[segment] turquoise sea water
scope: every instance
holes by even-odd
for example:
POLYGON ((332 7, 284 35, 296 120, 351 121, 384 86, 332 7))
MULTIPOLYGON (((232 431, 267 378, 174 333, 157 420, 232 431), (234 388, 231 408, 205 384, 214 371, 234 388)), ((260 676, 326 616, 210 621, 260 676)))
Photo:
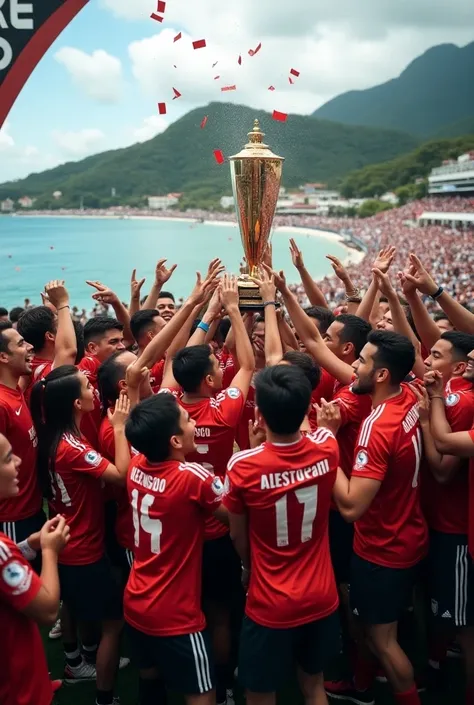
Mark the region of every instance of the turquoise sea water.
MULTIPOLYGON (((85 283, 86 279, 98 279, 117 291, 122 300, 128 301, 130 294, 129 282, 132 269, 137 267, 137 278, 147 277, 142 292, 146 293, 153 280, 154 267, 158 259, 166 257, 169 263, 177 263, 178 267, 167 286, 178 297, 187 295, 191 290, 197 269, 204 273, 211 258, 219 256, 229 270, 238 273, 243 251, 237 226, 233 227, 174 221, 97 219, 60 217, 17 217, 1 216, 0 221, 0 249, 1 275, 0 305, 9 308, 23 303, 26 296, 36 304, 42 303, 39 293, 50 279, 64 278, 73 304, 90 310, 93 302, 90 297, 93 292, 85 283)), ((321 277, 332 271, 324 255, 331 254, 343 258, 347 252, 339 243, 327 240, 322 232, 321 238, 299 233, 295 237, 305 256, 306 263, 314 277, 321 277)), ((273 237, 274 265, 285 270, 294 282, 298 280, 297 272, 292 266, 288 248, 290 233, 277 229, 273 237)))

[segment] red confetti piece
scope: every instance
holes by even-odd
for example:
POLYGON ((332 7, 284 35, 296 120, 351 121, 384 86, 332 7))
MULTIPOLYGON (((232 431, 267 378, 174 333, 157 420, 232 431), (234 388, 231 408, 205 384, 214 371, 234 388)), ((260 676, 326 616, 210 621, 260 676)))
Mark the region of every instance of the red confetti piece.
POLYGON ((289 82, 292 86, 294 83, 294 82, 292 78, 290 76, 289 78, 289 82))
POLYGON ((166 103, 158 103, 158 110, 160 115, 162 115, 166 114, 167 110, 166 109, 166 103))
POLYGON ((174 37, 173 42, 176 42, 182 38, 182 33, 180 32, 174 37))
POLYGON ((208 120, 208 116, 204 116, 201 122, 201 124, 200 126, 202 130, 206 125, 208 120))
POLYGON ((262 46, 262 43, 259 43, 255 50, 251 49, 249 51, 249 56, 253 57, 254 56, 259 52, 262 46))
POLYGON ((163 22, 164 18, 160 16, 155 13, 152 13, 150 16, 150 18, 157 21, 161 23, 163 22))
POLYGON ((205 48, 206 46, 206 40, 204 39, 200 40, 193 41, 193 47, 195 50, 198 49, 205 48))
POLYGON ((242 63, 242 57, 243 56, 239 55, 238 62, 239 65, 243 64, 242 63))
POLYGON ((234 91, 236 90, 236 85, 230 85, 232 86, 227 86, 221 87, 221 92, 234 91))
POLYGON ((290 74, 296 77, 298 77, 300 76, 300 72, 292 68, 290 71, 290 74))
POLYGON ((216 80, 220 79, 220 75, 218 75, 214 77, 214 80, 216 80))
POLYGON ((275 89, 276 88, 272 85, 270 86, 269 86, 268 90, 270 91, 274 91, 275 89))
POLYGON ((173 87, 172 89, 175 95, 174 96, 173 100, 178 98, 181 97, 182 94, 176 89, 173 87))
POLYGON ((219 164, 223 164, 225 160, 225 158, 223 152, 220 150, 214 150, 214 157, 218 165, 219 164))
POLYGON ((157 7, 157 12, 164 14, 166 6, 166 2, 163 0, 158 0, 157 7))
POLYGON ((287 114, 274 110, 272 115, 273 119, 277 121, 286 122, 287 118, 288 118, 288 114, 287 114))

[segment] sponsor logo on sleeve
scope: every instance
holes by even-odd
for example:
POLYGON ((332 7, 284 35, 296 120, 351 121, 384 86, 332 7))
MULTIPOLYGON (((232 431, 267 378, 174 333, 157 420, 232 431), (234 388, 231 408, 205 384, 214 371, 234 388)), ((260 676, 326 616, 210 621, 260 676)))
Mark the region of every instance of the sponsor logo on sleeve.
POLYGON ((446 397, 445 401, 445 405, 449 407, 451 407, 457 405, 460 399, 460 395, 455 393, 451 393, 446 397))
POLYGON ((362 470, 367 464, 369 460, 368 453, 364 450, 360 450, 357 454, 355 461, 354 468, 356 470, 362 470))
POLYGON ((240 389, 233 387, 231 387, 227 389, 227 393, 228 397, 234 400, 238 399, 241 395, 241 393, 240 389))
POLYGON ((87 463, 92 466, 97 466, 101 463, 102 458, 100 454, 94 450, 90 450, 85 454, 84 458, 87 463))
POLYGON ((21 594, 27 591, 31 584, 31 576, 29 568, 14 560, 4 567, 2 571, 2 579, 10 588, 14 589, 15 594, 21 594))

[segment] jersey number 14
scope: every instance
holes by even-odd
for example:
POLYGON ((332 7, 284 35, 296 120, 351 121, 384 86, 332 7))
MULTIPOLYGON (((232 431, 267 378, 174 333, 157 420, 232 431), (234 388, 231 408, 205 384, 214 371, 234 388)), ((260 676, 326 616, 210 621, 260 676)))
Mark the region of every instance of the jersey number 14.
POLYGON ((149 510, 153 503, 155 498, 153 494, 145 494, 142 499, 139 507, 139 494, 138 490, 134 489, 131 494, 132 499, 131 503, 133 516, 134 536, 134 543, 137 548, 140 543, 140 528, 150 536, 150 543, 151 553, 156 554, 160 554, 161 546, 162 522, 158 519, 151 519, 149 515, 149 510))

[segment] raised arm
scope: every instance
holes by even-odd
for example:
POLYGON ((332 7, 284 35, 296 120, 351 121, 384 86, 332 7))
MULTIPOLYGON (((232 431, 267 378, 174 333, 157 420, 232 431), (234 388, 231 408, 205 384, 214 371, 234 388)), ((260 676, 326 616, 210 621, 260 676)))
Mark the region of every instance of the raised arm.
POLYGON ((145 278, 142 278, 139 282, 136 278, 136 269, 133 269, 131 277, 131 296, 129 308, 129 314, 130 318, 137 312, 140 310, 140 300, 141 288, 145 282, 145 278))
POLYGON ((474 457, 474 439, 469 431, 457 432, 452 432, 449 424, 446 418, 445 408, 444 387, 442 377, 438 371, 426 373, 424 379, 425 385, 431 400, 431 432, 433 436, 437 450, 441 453, 456 455, 463 457, 474 457))
POLYGON ((105 285, 98 281, 93 281, 87 280, 86 283, 90 286, 96 289, 96 293, 92 295, 92 298, 97 301, 108 304, 113 308, 117 320, 122 323, 124 327, 123 332, 125 346, 130 346, 134 345, 135 341, 130 328, 130 315, 126 308, 120 300, 116 293, 105 285))
POLYGON ((71 316, 69 300, 69 295, 65 287, 63 280, 55 280, 48 283, 45 287, 45 293, 50 303, 56 308, 57 316, 57 328, 55 340, 55 348, 53 366, 55 368, 67 364, 75 364, 77 353, 77 343, 75 331, 71 316))
POLYGON ((407 274, 415 275, 416 271, 414 267, 410 267, 406 272, 399 272, 398 275, 402 288, 403 293, 408 304, 417 330, 423 345, 429 351, 441 336, 441 332, 429 313, 426 307, 418 294, 416 286, 407 278, 407 274))
POLYGON ((306 294, 312 306, 321 306, 327 308, 329 307, 324 295, 316 283, 312 278, 305 266, 302 253, 296 244, 295 240, 291 237, 290 242, 290 252, 294 266, 298 271, 306 294))
POLYGON ((165 283, 169 280, 177 266, 176 264, 172 265, 169 269, 165 266, 167 259, 162 259, 157 262, 155 270, 155 279, 149 294, 143 305, 142 309, 155 309, 156 307, 159 295, 165 283))
POLYGON ((260 278, 253 278, 259 287, 261 296, 264 303, 265 329, 265 359, 268 366, 275 365, 282 361, 283 353, 282 342, 280 336, 276 306, 276 288, 273 277, 263 270, 260 278))
POLYGON ((241 390, 243 394, 247 395, 255 368, 255 359, 253 349, 238 306, 239 300, 237 278, 231 275, 225 274, 220 284, 221 292, 221 299, 229 317, 234 331, 237 361, 239 366, 239 370, 232 381, 230 386, 235 386, 241 390))
POLYGON ((289 315, 294 325, 296 332, 308 351, 318 363, 337 379, 344 384, 348 384, 352 381, 353 373, 352 367, 340 360, 329 350, 313 320, 309 318, 299 304, 295 296, 290 290, 288 286, 283 272, 278 273, 267 270, 269 274, 272 274, 277 287, 280 291, 284 300, 289 315))

